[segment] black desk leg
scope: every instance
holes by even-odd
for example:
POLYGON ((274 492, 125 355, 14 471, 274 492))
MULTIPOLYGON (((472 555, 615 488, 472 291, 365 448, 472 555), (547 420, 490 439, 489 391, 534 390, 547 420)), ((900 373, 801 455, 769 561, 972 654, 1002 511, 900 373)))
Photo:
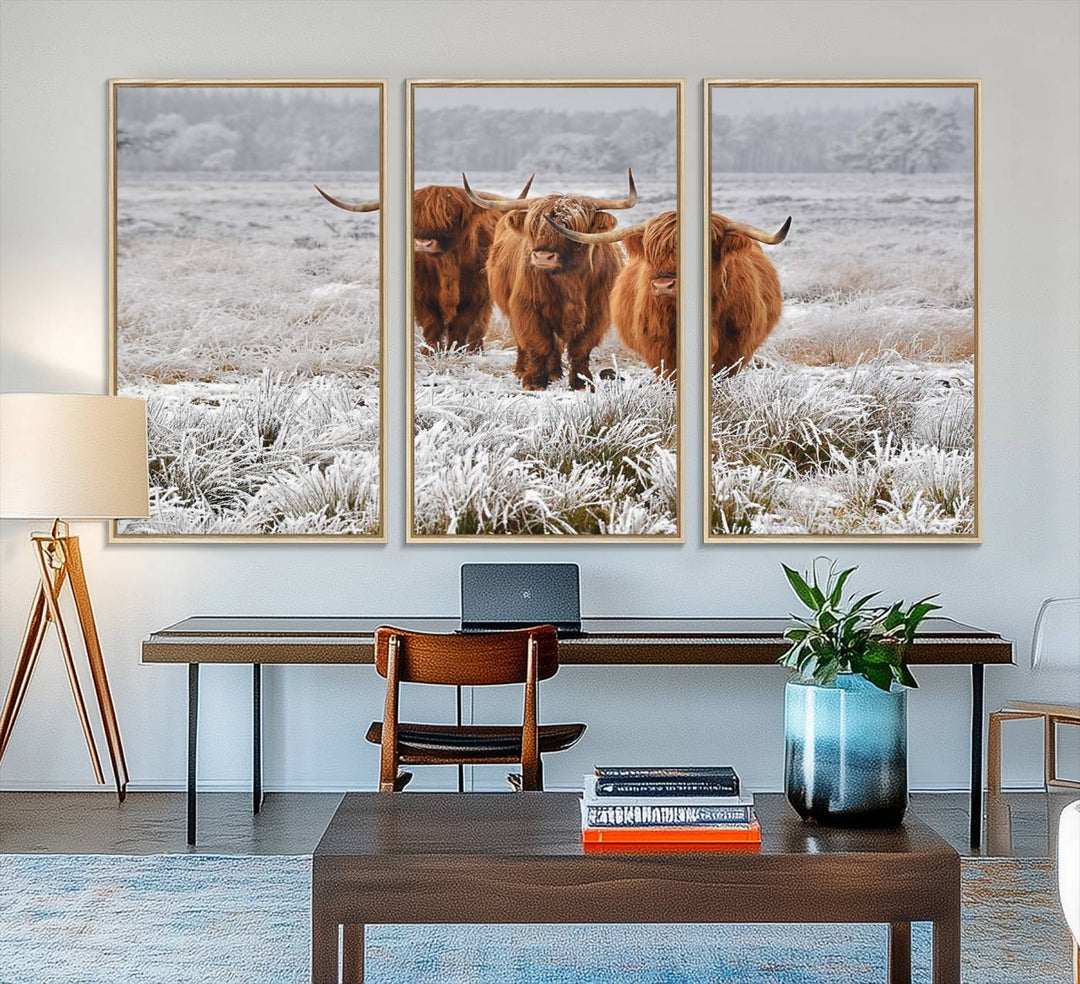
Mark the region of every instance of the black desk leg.
POLYGON ((188 756, 187 779, 187 842, 190 847, 196 844, 196 780, 199 664, 190 662, 188 678, 188 756))
POLYGON ((983 754, 984 664, 974 662, 971 667, 972 678, 971 699, 971 770, 970 793, 970 844, 973 849, 981 845, 983 797, 983 754))
MULTIPOLYGON (((463 722, 463 694, 461 686, 456 686, 456 718, 457 726, 461 729, 463 722)), ((464 767, 463 763, 457 763, 458 793, 464 792, 464 767)))
POLYGON ((262 682, 262 665, 257 663, 253 665, 253 805, 253 813, 259 814, 263 800, 262 783, 262 700, 261 696, 262 682))

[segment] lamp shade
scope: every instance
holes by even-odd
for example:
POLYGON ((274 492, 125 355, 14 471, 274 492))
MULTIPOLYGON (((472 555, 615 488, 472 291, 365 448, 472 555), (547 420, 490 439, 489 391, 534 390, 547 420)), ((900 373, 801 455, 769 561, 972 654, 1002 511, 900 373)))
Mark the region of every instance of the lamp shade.
POLYGON ((0 516, 8 518, 128 518, 148 515, 146 403, 139 399, 83 394, 19 394, 0 394, 0 516))

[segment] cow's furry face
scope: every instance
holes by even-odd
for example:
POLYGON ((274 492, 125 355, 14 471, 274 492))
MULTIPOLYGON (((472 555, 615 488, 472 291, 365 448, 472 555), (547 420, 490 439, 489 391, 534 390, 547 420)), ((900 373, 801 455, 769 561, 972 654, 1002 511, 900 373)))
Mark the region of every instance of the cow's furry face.
POLYGON ((651 293, 658 298, 676 298, 678 286, 677 277, 678 267, 677 244, 677 217, 675 211, 663 212, 650 221, 640 234, 628 237, 626 244, 628 254, 642 257, 650 269, 651 277, 651 293))
POLYGON ((582 232, 604 232, 616 227, 616 218, 607 212, 599 211, 589 203, 588 199, 564 195, 551 195, 534 202, 526 211, 508 213, 506 220, 527 238, 530 249, 529 263, 532 268, 551 274, 574 270, 587 262, 591 250, 597 247, 570 241, 563 236, 545 220, 546 216, 567 229, 582 232))
POLYGON ((439 254, 449 251, 464 237, 468 235, 479 210, 468 198, 463 189, 445 185, 432 185, 418 189, 414 194, 413 226, 414 252, 422 254, 439 254))

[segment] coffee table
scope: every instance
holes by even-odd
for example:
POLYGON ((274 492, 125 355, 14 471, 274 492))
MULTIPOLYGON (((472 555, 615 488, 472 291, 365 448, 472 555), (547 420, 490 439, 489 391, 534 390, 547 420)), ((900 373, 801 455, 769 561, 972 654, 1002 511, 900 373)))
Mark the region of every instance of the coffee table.
POLYGON ((347 793, 314 853, 312 876, 312 984, 339 984, 355 984, 363 980, 365 924, 516 923, 725 923, 788 922, 885 923, 889 925, 889 983, 910 982, 910 922, 933 922, 933 984, 960 984, 960 865, 958 853, 921 821, 911 818, 895 829, 851 830, 804 825, 779 793, 755 798, 764 836, 760 852, 582 850, 578 798, 574 793, 516 793, 347 793))

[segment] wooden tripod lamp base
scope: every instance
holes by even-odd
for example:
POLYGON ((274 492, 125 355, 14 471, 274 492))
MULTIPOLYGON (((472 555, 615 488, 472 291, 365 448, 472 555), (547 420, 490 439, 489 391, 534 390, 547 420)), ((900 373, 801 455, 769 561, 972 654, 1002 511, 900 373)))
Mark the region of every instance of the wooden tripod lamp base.
POLYGON ((50 532, 30 534, 40 581, 30 609, 26 630, 0 717, 0 760, 5 752, 50 623, 55 628, 97 782, 103 784, 105 780, 60 604, 62 588, 66 582, 71 587, 110 757, 119 801, 124 801, 129 776, 82 563, 78 537, 70 536, 67 524, 57 518, 50 532))

